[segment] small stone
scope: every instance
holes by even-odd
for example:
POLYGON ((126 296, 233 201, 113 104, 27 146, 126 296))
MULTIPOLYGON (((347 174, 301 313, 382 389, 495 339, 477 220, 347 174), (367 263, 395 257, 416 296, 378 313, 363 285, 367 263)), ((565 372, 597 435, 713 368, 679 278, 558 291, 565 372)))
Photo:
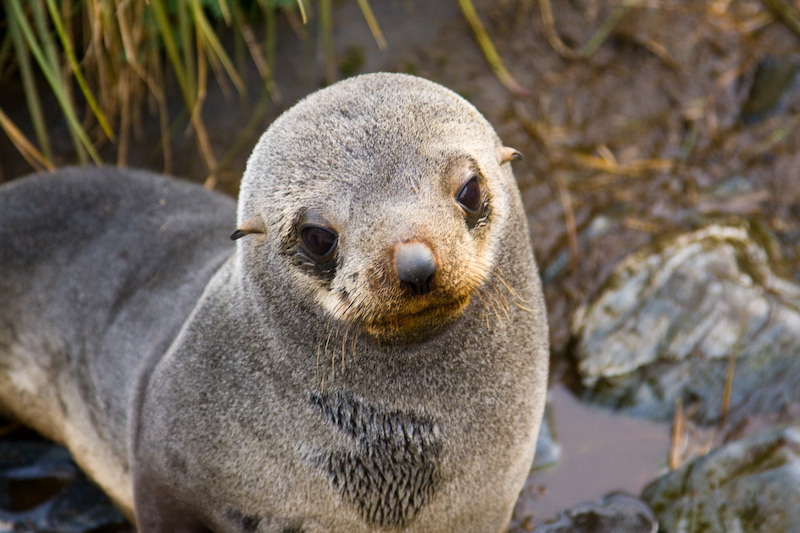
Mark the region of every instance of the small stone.
POLYGON ((595 502, 580 504, 574 508, 566 511, 562 511, 554 522, 538 526, 533 533, 655 533, 658 529, 658 523, 654 515, 647 505, 638 499, 628 495, 617 493, 613 493, 595 502))
POLYGON ((553 421, 552 412, 549 400, 545 407, 545 413, 542 419, 538 436, 532 469, 535 470, 546 468, 555 464, 561 459, 561 448, 551 428, 553 421))
POLYGON ((775 58, 767 57, 759 63, 756 69, 747 99, 741 109, 740 117, 745 124, 753 124, 763 120, 772 114, 780 112, 784 109, 791 93, 797 86, 798 75, 800 65, 796 58, 790 57, 775 58))

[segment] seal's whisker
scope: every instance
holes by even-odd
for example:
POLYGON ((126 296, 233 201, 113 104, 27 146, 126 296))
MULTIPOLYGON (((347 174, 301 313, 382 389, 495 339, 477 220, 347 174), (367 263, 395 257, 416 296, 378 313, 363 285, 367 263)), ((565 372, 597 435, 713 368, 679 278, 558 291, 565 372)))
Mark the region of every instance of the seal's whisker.
POLYGON ((495 267, 495 275, 497 278, 514 297, 522 303, 527 304, 528 302, 523 298, 507 283, 503 277, 501 269, 499 267, 495 267))
POLYGON ((500 317, 502 323, 502 319, 504 316, 507 321, 511 318, 508 312, 508 307, 503 304, 498 297, 496 293, 491 296, 496 304, 495 309, 498 315, 502 312, 502 316, 498 316, 500 317))
POLYGON ((509 316, 509 307, 508 300, 498 287, 494 284, 489 284, 488 286, 491 291, 498 299, 498 304, 504 312, 507 319, 509 316))
POLYGON ((321 341, 317 343, 316 358, 315 377, 315 381, 319 381, 319 367, 320 359, 321 341))
POLYGON ((336 318, 340 320, 345 319, 349 310, 353 304, 352 300, 349 301, 345 300, 340 300, 334 307, 332 311, 332 318, 336 318))
MULTIPOLYGON (((336 317, 336 308, 334 308, 334 312, 330 314, 327 321, 325 326, 326 330, 330 328, 331 324, 336 317)), ((339 305, 337 302, 337 306, 339 305)))
POLYGON ((325 343, 325 352, 323 353, 327 354, 329 343, 330 345, 331 336, 332 336, 334 332, 332 328, 328 328, 328 334, 325 343))
MULTIPOLYGON (((325 325, 326 335, 324 343, 320 340, 317 350, 317 359, 316 363, 317 367, 317 374, 319 374, 319 364, 322 358, 326 358, 332 340, 338 335, 336 329, 334 321, 330 317, 325 325)), ((326 371, 323 367, 322 374, 322 382, 324 383, 326 371)))
POLYGON ((342 339, 341 365, 342 371, 343 373, 345 370, 345 356, 347 340, 350 329, 351 328, 347 328, 344 332, 342 339))
POLYGON ((331 329, 326 340, 325 349, 325 355, 327 356, 329 347, 330 347, 331 365, 331 379, 335 379, 335 363, 336 349, 332 347, 337 344, 337 340, 340 334, 341 322, 337 321, 334 328, 331 329))
POLYGON ((501 305, 499 301, 494 293, 491 289, 491 287, 487 285, 484 291, 482 291, 482 296, 488 304, 487 307, 489 314, 494 314, 499 322, 503 321, 498 309, 501 305))
MULTIPOLYGON (((356 355, 358 332, 359 324, 363 323, 366 314, 369 310, 365 310, 364 303, 367 302, 371 303, 369 294, 361 293, 352 298, 347 301, 340 301, 334 309, 333 312, 338 318, 335 332, 332 339, 329 338, 328 345, 333 346, 339 346, 339 339, 341 339, 341 353, 337 347, 331 354, 331 366, 334 367, 337 353, 339 353, 340 365, 342 372, 345 372, 346 362, 346 356, 348 339, 351 339, 352 357, 354 364, 357 362, 356 355)), ((327 354, 327 344, 325 354, 327 354)), ((331 378, 335 377, 335 372, 331 378)))
POLYGON ((520 309, 529 313, 534 313, 534 310, 528 307, 527 307, 516 301, 515 300, 514 305, 520 309))
POLYGON ((483 313, 486 319, 486 325, 488 329, 490 326, 490 320, 489 322, 490 313, 488 309, 488 306, 486 302, 483 298, 480 293, 475 293, 478 298, 483 308, 483 313))
POLYGON ((367 296, 363 294, 358 294, 356 297, 352 299, 342 313, 344 318, 350 323, 362 321, 362 303, 367 296))
MULTIPOLYGON (((535 312, 528 306, 528 302, 520 296, 518 292, 506 282, 499 267, 495 266, 493 269, 485 268, 484 272, 489 280, 489 272, 493 273, 493 276, 506 291, 513 297, 510 303, 498 286, 493 283, 487 283, 487 288, 494 291, 503 299, 504 303, 503 307, 506 314, 510 304, 512 304, 522 310, 531 313, 535 312)), ((485 265, 476 265, 477 268, 483 269, 485 265)))
POLYGON ((373 299, 368 299, 366 294, 363 299, 367 301, 367 305, 359 305, 359 319, 365 322, 370 322, 374 321, 377 316, 379 316, 378 310, 378 306, 377 302, 373 299))
POLYGON ((364 301, 368 299, 368 294, 362 292, 350 300, 341 312, 341 315, 344 320, 351 321, 355 320, 357 321, 361 319, 360 313, 362 309, 364 301), (355 316, 350 316, 354 313, 355 311, 355 316))
MULTIPOLYGON (((492 292, 487 292, 487 296, 491 299, 492 303, 491 308, 497 318, 498 322, 501 323, 503 322, 503 318, 498 310, 499 303, 495 297, 490 293, 492 292)), ((506 313, 506 319, 508 316, 506 313)))

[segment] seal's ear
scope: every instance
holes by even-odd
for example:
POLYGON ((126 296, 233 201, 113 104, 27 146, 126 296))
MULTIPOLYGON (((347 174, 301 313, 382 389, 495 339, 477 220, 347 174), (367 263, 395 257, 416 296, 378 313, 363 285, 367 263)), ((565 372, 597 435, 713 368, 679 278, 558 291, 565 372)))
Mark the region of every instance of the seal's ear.
POLYGON ((267 230, 262 218, 258 215, 257 215, 241 223, 234 232, 230 236, 231 240, 236 240, 249 234, 257 233, 260 234, 265 234, 267 230))
POLYGON ((508 147, 503 146, 496 149, 496 156, 499 164, 502 165, 510 161, 516 161, 522 159, 522 154, 514 148, 508 147))

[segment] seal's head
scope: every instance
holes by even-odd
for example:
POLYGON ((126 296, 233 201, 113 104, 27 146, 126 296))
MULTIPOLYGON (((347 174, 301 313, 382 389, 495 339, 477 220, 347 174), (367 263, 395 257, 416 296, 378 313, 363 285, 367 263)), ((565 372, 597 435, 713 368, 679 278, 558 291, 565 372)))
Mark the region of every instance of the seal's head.
POLYGON ((355 327, 382 342, 412 341, 432 335, 443 326, 457 320, 493 272, 495 256, 509 219, 510 197, 515 186, 508 162, 520 154, 503 146, 493 129, 473 106, 454 93, 434 83, 408 75, 374 74, 351 78, 307 97, 273 123, 254 150, 243 178, 235 238, 256 233, 239 241, 244 267, 253 280, 280 279, 329 318, 355 327))

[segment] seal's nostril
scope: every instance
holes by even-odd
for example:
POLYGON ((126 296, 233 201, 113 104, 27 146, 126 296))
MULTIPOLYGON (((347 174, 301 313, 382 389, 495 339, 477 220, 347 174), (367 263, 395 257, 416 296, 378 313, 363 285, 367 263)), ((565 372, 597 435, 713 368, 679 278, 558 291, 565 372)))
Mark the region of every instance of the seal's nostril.
POLYGON ((430 291, 430 282, 436 270, 436 262, 433 253, 427 245, 417 242, 401 243, 395 247, 394 261, 398 277, 402 282, 407 284, 413 289, 415 293, 420 295, 425 294, 430 291))

